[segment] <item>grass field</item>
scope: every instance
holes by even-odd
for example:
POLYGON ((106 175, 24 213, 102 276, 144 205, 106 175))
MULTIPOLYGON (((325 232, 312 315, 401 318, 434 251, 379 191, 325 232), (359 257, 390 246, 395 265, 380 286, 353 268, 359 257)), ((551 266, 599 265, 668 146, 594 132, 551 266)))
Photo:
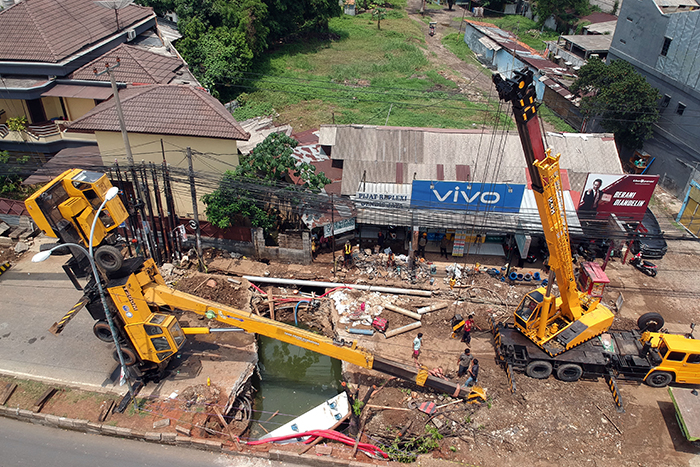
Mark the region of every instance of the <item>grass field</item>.
POLYGON ((232 86, 232 91, 243 92, 238 99, 242 106, 233 113, 239 121, 255 116, 278 113, 277 123, 290 123, 297 132, 327 123, 433 127, 442 128, 465 128, 474 124, 496 124, 495 107, 470 102, 458 92, 454 83, 442 77, 430 64, 424 53, 425 43, 419 23, 410 19, 402 9, 388 10, 379 30, 370 13, 331 19, 330 27, 333 40, 324 41, 320 40, 281 46, 267 53, 241 85, 232 86))

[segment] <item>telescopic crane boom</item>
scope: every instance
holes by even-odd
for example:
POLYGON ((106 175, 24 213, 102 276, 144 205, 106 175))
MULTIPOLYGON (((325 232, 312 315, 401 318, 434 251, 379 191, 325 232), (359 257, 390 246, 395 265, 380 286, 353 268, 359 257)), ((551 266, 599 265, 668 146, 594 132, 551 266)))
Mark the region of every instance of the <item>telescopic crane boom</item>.
POLYGON ((554 298, 551 293, 552 280, 548 281, 547 287, 538 288, 525 296, 514 314, 515 326, 534 343, 552 356, 560 354, 608 330, 613 322, 614 315, 609 309, 578 289, 573 268, 568 227, 561 184, 559 162, 560 154, 552 155, 550 149, 545 150, 541 133, 532 71, 525 69, 521 71, 514 71, 514 78, 504 79, 497 73, 492 76, 500 99, 512 103, 517 128, 527 163, 533 191, 550 255, 549 265, 556 278, 561 297, 554 298))

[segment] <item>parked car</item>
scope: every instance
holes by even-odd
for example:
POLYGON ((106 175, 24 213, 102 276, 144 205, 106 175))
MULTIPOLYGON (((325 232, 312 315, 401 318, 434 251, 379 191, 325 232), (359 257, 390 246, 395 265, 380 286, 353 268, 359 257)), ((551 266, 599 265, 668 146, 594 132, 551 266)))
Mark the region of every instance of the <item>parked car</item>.
POLYGON ((663 233, 657 220, 651 210, 648 207, 642 221, 636 230, 636 238, 631 242, 630 250, 633 254, 642 253, 642 258, 647 259, 661 259, 667 253, 667 243, 663 237, 663 233))

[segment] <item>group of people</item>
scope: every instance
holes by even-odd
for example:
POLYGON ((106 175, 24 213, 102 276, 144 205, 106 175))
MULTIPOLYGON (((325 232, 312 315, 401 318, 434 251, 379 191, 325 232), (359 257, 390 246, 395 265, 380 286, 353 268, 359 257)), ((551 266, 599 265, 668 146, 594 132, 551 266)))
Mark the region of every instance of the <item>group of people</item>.
MULTIPOLYGON (((470 387, 477 383, 479 370, 479 361, 471 355, 470 347, 466 347, 458 359, 458 379, 466 375, 467 379, 463 385, 465 387, 470 387)), ((471 342, 471 332, 476 329, 480 330, 474 319, 474 315, 469 315, 463 325, 461 342, 469 346, 471 342)), ((420 368, 419 359, 422 343, 423 333, 418 333, 413 342, 413 359, 417 368, 420 368)), ((430 375, 444 379, 447 379, 441 367, 429 371, 430 375)))

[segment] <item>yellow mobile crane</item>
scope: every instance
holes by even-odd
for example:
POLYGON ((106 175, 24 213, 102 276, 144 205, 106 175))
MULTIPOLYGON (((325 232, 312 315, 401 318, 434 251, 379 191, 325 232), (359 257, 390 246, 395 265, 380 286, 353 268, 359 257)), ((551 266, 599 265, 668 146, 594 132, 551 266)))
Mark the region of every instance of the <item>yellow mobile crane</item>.
MULTIPOLYGON (((165 283, 153 259, 137 257, 123 259, 118 251, 118 260, 101 264, 104 273, 100 279, 107 293, 107 301, 119 335, 120 348, 126 364, 144 379, 159 378, 171 358, 183 347, 187 335, 206 334, 215 330, 206 327, 181 327, 176 317, 168 312, 189 311, 245 331, 260 334, 360 366, 394 376, 458 397, 471 398, 470 391, 453 382, 430 376, 426 369, 417 370, 413 367, 379 357, 358 346, 356 341, 347 342, 341 339, 331 339, 295 327, 171 289, 165 283)), ((87 244, 90 224, 94 218, 94 212, 104 200, 111 183, 103 174, 74 169, 65 172, 27 200, 26 204, 34 221, 47 235, 57 237, 60 243, 73 242, 87 244), (79 209, 67 209, 67 206, 79 206, 79 209)), ((77 271, 76 266, 64 268, 77 288, 84 291, 84 297, 51 331, 57 335, 81 307, 85 306, 96 321, 93 330, 97 338, 108 343, 113 339, 99 295, 96 280, 92 275, 84 289, 77 282, 75 273, 88 271, 89 263, 83 271, 77 271)), ((126 210, 117 196, 106 204, 110 215, 100 216, 103 224, 94 239, 94 243, 106 241, 119 223, 123 221, 126 210)), ((75 262, 82 253, 71 250, 74 257, 68 263, 75 262)))
POLYGON ((559 155, 552 155, 550 149, 545 150, 541 134, 532 74, 530 70, 514 71, 514 78, 504 80, 498 73, 492 76, 500 98, 511 103, 525 156, 546 241, 550 253, 549 265, 559 287, 560 296, 556 298, 551 295, 552 279, 551 275, 547 286, 536 289, 524 297, 514 314, 515 326, 534 343, 550 355, 555 356, 607 331, 613 322, 614 314, 601 303, 599 298, 594 299, 579 290, 574 275, 569 235, 560 176, 559 155))

